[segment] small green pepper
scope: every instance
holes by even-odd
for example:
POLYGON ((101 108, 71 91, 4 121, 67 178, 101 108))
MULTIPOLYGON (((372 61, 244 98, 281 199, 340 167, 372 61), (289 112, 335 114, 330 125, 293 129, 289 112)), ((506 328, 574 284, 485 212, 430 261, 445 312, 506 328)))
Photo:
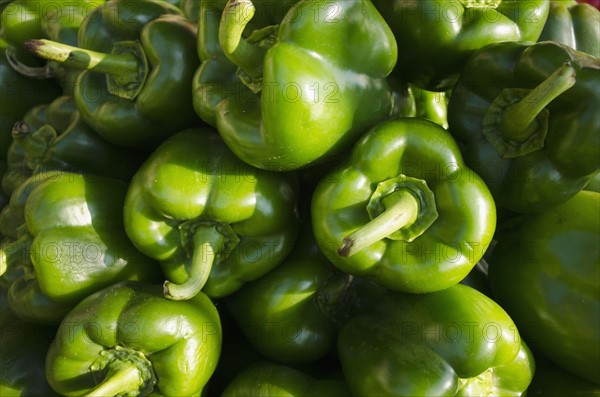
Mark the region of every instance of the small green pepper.
POLYGON ((82 300, 63 320, 47 354, 46 363, 46 377, 53 389, 63 396, 199 396, 215 369, 220 355, 222 337, 220 320, 216 308, 207 296, 201 293, 186 301, 173 301, 164 298, 160 286, 147 285, 139 282, 122 282, 103 289, 82 300))
POLYGON ((440 126, 427 120, 411 118, 400 118, 379 124, 366 133, 355 146, 349 158, 321 180, 313 196, 311 208, 314 233, 320 248, 330 261, 344 272, 372 280, 390 289, 416 293, 434 292, 451 286, 463 280, 487 250, 495 231, 496 215, 494 202, 484 182, 464 164, 458 146, 450 134, 440 126))
POLYGON ((161 262, 167 280, 165 284, 165 296, 174 299, 187 299, 202 290, 211 297, 223 297, 233 293, 245 283, 266 274, 278 265, 291 250, 297 235, 298 218, 296 206, 297 189, 294 175, 260 170, 245 164, 230 151, 213 129, 189 129, 176 134, 159 146, 134 176, 125 200, 124 217, 125 228, 130 239, 144 254, 161 262))

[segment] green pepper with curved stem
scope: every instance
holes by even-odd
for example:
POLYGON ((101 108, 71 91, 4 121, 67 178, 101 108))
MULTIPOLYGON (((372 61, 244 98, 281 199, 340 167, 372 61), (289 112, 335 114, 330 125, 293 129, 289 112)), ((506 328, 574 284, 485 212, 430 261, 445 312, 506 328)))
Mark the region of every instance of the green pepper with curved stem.
POLYGON ((492 239, 495 230, 496 214, 494 202, 484 182, 464 164, 457 144, 447 131, 433 122, 411 118, 400 118, 379 124, 366 133, 355 146, 350 156, 318 184, 311 203, 313 228, 319 246, 330 261, 344 272, 372 280, 390 289, 416 293, 432 292, 447 288, 461 281, 482 257, 492 239))
POLYGON ((600 57, 600 11, 592 5, 584 3, 579 3, 574 0, 552 0, 550 3, 550 8, 548 17, 538 41, 555 41, 566 45, 572 48, 592 55, 596 57, 600 57))
POLYGON ((341 272, 332 265, 320 251, 313 236, 310 223, 301 226, 299 240, 290 254, 277 268, 259 279, 246 284, 238 291, 226 299, 227 307, 248 341, 262 354, 269 359, 282 363, 304 363, 316 361, 334 349, 339 324, 360 307, 368 304, 369 296, 358 294, 360 287, 352 276, 341 272))
POLYGON ((463 152, 466 161, 486 182, 499 206, 520 213, 541 211, 564 202, 581 190, 600 169, 600 115, 597 110, 600 106, 600 59, 558 43, 544 42, 540 43, 503 43, 489 46, 479 51, 471 57, 451 95, 448 112, 450 130, 457 139, 465 144, 463 152))
POLYGON ((353 396, 484 396, 488 395, 521 396, 530 383, 534 372, 534 359, 510 317, 500 306, 491 299, 472 288, 459 284, 444 290, 428 294, 412 294, 390 293, 382 298, 370 312, 359 315, 348 322, 341 331, 338 341, 338 351, 344 375, 353 396))
POLYGON ((23 397, 52 396, 56 395, 50 387, 45 378, 45 359, 46 353, 56 331, 54 327, 39 326, 23 322, 14 315, 8 305, 6 288, 0 287, 0 349, 2 353, 0 357, 0 395, 4 397, 23 397))
POLYGON ((112 285, 85 298, 65 317, 48 352, 46 362, 46 377, 54 390, 64 396, 140 396, 153 395, 176 396, 200 396, 215 368, 220 354, 222 339, 220 319, 216 308, 207 296, 201 293, 187 301, 173 301, 164 298, 160 287, 131 281, 112 285))
POLYGON ((374 0, 373 2, 390 26, 398 43, 398 61, 393 73, 403 80, 431 91, 446 91, 453 86, 467 60, 473 52, 490 44, 509 41, 536 41, 541 33, 548 14, 549 0, 374 0))
POLYGON ((220 397, 302 397, 306 396, 317 397, 346 397, 350 395, 344 380, 339 377, 331 379, 316 379, 301 371, 287 366, 264 362, 260 362, 250 366, 238 374, 224 390, 220 397))
POLYGON ((281 171, 292 170, 310 166, 348 149, 365 129, 389 117, 392 105, 392 97, 386 79, 396 62, 396 43, 388 26, 369 0, 301 0, 290 9, 277 29, 263 30, 247 38, 241 37, 246 24, 253 17, 254 7, 250 0, 230 0, 223 12, 219 28, 219 42, 226 56, 237 66, 240 79, 257 96, 231 95, 219 102, 216 117, 218 131, 232 151, 245 162, 259 168, 281 171), (299 69, 297 64, 308 65, 299 69))
POLYGON ((132 147, 155 147, 167 137, 183 129, 201 124, 193 109, 191 87, 193 75, 199 64, 195 54, 196 36, 196 26, 184 17, 179 9, 163 1, 141 0, 133 2, 125 0, 112 0, 90 12, 81 26, 78 39, 79 48, 45 40, 34 40, 27 43, 28 50, 38 56, 60 62, 71 67, 82 70, 77 79, 73 95, 83 120, 108 141, 121 146, 132 147))
MULTIPOLYGON (((219 30, 220 20, 228 0, 204 0, 196 1, 192 0, 185 3, 199 3, 198 30, 197 50, 201 63, 194 77, 193 88, 194 107, 199 117, 211 126, 216 127, 217 107, 220 102, 226 98, 232 96, 244 101, 259 101, 258 97, 243 84, 236 74, 237 66, 229 60, 223 51, 219 42, 219 30)), ((269 30, 280 23, 288 10, 297 0, 283 0, 275 2, 268 0, 256 0, 252 2, 255 9, 253 18, 247 23, 242 32, 244 39, 269 30)))
POLYGON ((22 224, 15 228, 17 239, 3 246, 0 253, 8 269, 17 268, 19 273, 9 288, 9 303, 14 312, 25 321, 43 324, 58 324, 66 313, 89 294, 121 280, 131 280, 159 281, 161 276, 158 264, 138 252, 127 238, 122 221, 123 204, 128 186, 123 182, 98 176, 76 174, 58 171, 34 175, 16 190, 10 204, 2 213, 0 221, 3 228, 22 219, 22 224))
POLYGON ((272 270, 288 255, 296 239, 298 220, 296 205, 297 193, 294 175, 259 170, 244 163, 232 153, 213 129, 189 129, 181 132, 166 140, 146 161, 134 177, 127 194, 124 211, 124 221, 127 234, 141 252, 161 262, 166 278, 165 295, 172 299, 188 299, 202 290, 211 297, 224 297, 238 290, 244 283, 257 278, 272 270))
POLYGON ((582 191, 568 201, 543 212, 525 215, 513 222, 510 228, 500 237, 489 258, 489 279, 494 297, 511 316, 528 342, 557 365, 600 386, 600 255, 598 244, 600 237, 600 193, 582 191))
POLYGON ((13 141, 9 149, 9 157, 7 180, 3 180, 3 189, 10 194, 17 186, 34 173, 56 170, 93 174, 128 181, 142 162, 142 156, 134 153, 130 150, 109 143, 82 121, 72 97, 61 96, 49 104, 32 108, 14 127, 12 133, 13 141))

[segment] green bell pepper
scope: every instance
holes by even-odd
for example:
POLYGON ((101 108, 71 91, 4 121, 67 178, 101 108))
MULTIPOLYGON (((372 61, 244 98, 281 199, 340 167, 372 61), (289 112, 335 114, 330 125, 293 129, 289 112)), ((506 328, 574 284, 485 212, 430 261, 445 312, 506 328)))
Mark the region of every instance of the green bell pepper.
POLYGON ((367 305, 370 297, 358 293, 361 289, 356 285, 358 281, 350 275, 341 272, 331 265, 319 249, 312 234, 311 226, 309 221, 301 227, 299 240, 290 255, 274 270, 257 280, 246 284, 238 291, 226 299, 227 307, 247 340, 266 358, 282 363, 303 363, 314 362, 334 350, 337 337, 338 325, 354 312, 367 305))
POLYGON ((600 385, 600 256, 598 245, 600 238, 600 193, 583 191, 565 203, 540 213, 524 215, 512 224, 512 228, 502 234, 489 259, 489 279, 494 297, 512 317, 528 342, 560 367, 600 385))
POLYGON ((56 396, 45 379, 45 359, 46 353, 57 329, 50 327, 37 326, 20 321, 9 308, 6 289, 0 287, 0 352, 0 397, 21 397, 56 396))
POLYGON ((541 34, 538 41, 555 41, 566 45, 574 49, 588 53, 596 57, 600 57, 600 11, 596 8, 589 4, 583 3, 579 3, 574 0, 552 0, 550 3, 550 9, 547 21, 541 34))
POLYGON ((0 80, 2 83, 0 86, 0 148, 0 160, 5 160, 7 156, 7 152, 12 139, 11 134, 13 126, 17 121, 21 119, 30 108, 45 103, 50 102, 60 94, 60 88, 55 82, 50 80, 38 81, 27 78, 23 76, 13 69, 8 62, 6 56, 6 50, 11 47, 0 35, 0 80))
POLYGON ((258 278, 276 267, 290 252, 297 235, 298 217, 296 208, 297 188, 293 175, 269 172, 251 167, 240 160, 231 152, 213 129, 190 129, 179 133, 166 140, 146 161, 134 177, 127 194, 124 211, 125 229, 130 239, 144 254, 161 262, 166 277, 165 296, 174 299, 189 299, 201 290, 213 298, 226 296, 236 291, 246 282, 258 278))
POLYGON ((160 396, 199 396, 216 367, 222 343, 221 326, 217 310, 208 297, 201 292, 188 301, 174 301, 165 299, 159 286, 146 285, 139 282, 122 282, 99 291, 82 300, 64 319, 54 340, 49 349, 46 360, 46 377, 54 390, 64 396, 145 396, 150 394, 160 396))
POLYGON ((412 294, 390 293, 381 299, 373 310, 350 320, 341 331, 338 342, 338 352, 346 380, 353 396, 401 396, 521 396, 531 381, 534 371, 534 362, 531 353, 519 336, 519 332, 510 318, 502 308, 488 297, 469 287, 460 284, 439 292, 418 295, 412 294))
POLYGON ((182 12, 176 7, 160 0, 111 0, 89 13, 79 29, 78 48, 47 40, 34 40, 27 42, 28 50, 39 57, 56 61, 80 70, 73 94, 83 120, 107 140, 118 145, 130 147, 155 147, 167 137, 184 128, 202 124, 193 110, 191 85, 193 76, 199 64, 195 53, 196 39, 196 26, 182 16, 182 12))
MULTIPOLYGON (((452 88, 466 61, 473 52, 490 44, 508 41, 536 41, 541 33, 548 15, 549 7, 549 0, 373 0, 374 4, 384 17, 392 30, 398 43, 398 60, 394 72, 399 78, 431 91, 445 91, 452 88)), ((478 72, 487 73, 486 69, 478 72)))
POLYGON ((28 111, 22 119, 14 125, 12 132, 13 141, 8 151, 8 173, 2 181, 3 190, 10 193, 20 184, 34 173, 52 170, 60 170, 106 176, 111 178, 127 181, 131 178, 143 160, 142 154, 137 155, 130 150, 109 143, 83 122, 72 98, 67 96, 61 96, 48 104, 35 107, 28 111))
POLYGON ((226 56, 237 66, 237 74, 254 94, 247 96, 244 91, 226 97, 218 104, 216 118, 217 129, 230 149, 245 162, 259 168, 280 171, 292 170, 310 166, 348 148, 364 130, 389 117, 392 105, 392 98, 386 79, 396 62, 396 43, 388 26, 369 0, 301 0, 291 8, 277 27, 266 28, 246 38, 242 37, 242 31, 255 12, 251 0, 230 0, 223 12, 219 27, 219 42, 226 56))
MULTIPOLYGON (((217 107, 222 100, 230 96, 243 96, 244 101, 256 101, 260 100, 243 83, 236 75, 237 66, 227 58, 219 42, 219 29, 220 21, 228 0, 203 0, 190 1, 199 5, 197 51, 201 64, 194 77, 193 88, 193 95, 194 107, 198 115, 211 126, 216 127, 217 107)), ((275 2, 268 0, 253 0, 254 16, 248 21, 242 32, 244 39, 264 31, 268 31, 281 23, 283 18, 289 9, 297 0, 282 0, 275 2)))
POLYGON ((461 282, 482 257, 493 237, 496 223, 495 205, 489 191, 480 177, 465 166, 457 144, 447 131, 433 122, 411 118, 400 118, 379 124, 366 133, 355 146, 351 156, 318 184, 312 200, 312 220, 315 237, 322 251, 332 263, 345 272, 372 280, 390 289, 416 293, 434 292, 461 282))
POLYGON ((479 51, 470 58, 451 95, 448 112, 450 130, 457 139, 465 144, 463 153, 466 161, 487 183, 498 205, 515 212, 532 212, 541 211, 564 202, 581 190, 600 169, 600 115, 597 111, 600 107, 600 59, 554 42, 536 43, 503 43, 489 46, 479 51))
POLYGON ((76 45, 78 32, 85 17, 94 9, 104 4, 106 0, 60 0, 51 2, 44 0, 16 0, 6 7, 0 16, 2 23, 0 33, 12 47, 7 54, 11 66, 22 75, 35 79, 41 79, 56 78, 63 88, 63 93, 69 95, 74 85, 77 72, 58 63, 50 61, 42 65, 39 60, 22 50, 26 42, 33 39, 47 39, 69 45, 76 45))
POLYGON ((2 261, 11 272, 13 281, 8 291, 9 303, 14 312, 25 321, 43 324, 58 324, 67 312, 89 294, 121 280, 137 280, 158 281, 162 277, 158 264, 139 253, 127 238, 122 221, 122 209, 127 189, 126 183, 102 177, 54 171, 35 175, 22 184, 13 194, 10 202, 0 216, 2 232, 15 230, 17 239, 5 244, 0 251, 2 261))
POLYGON ((303 397, 307 396, 316 397, 349 397, 349 392, 344 380, 340 378, 328 379, 315 379, 301 371, 290 367, 264 362, 259 362, 247 368, 236 376, 222 393, 220 397, 303 397))

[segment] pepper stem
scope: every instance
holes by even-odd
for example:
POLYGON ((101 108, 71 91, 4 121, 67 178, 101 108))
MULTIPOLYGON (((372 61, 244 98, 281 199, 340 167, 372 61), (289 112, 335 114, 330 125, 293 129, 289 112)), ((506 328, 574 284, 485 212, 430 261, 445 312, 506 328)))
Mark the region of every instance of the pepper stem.
POLYGON ((13 140, 19 144, 26 153, 26 161, 28 166, 32 169, 45 161, 50 144, 52 140, 56 139, 58 134, 54 128, 47 124, 37 130, 32 132, 27 124, 23 122, 16 122, 12 131, 13 140))
POLYGON ((528 93, 523 99, 518 102, 507 107, 503 112, 500 127, 504 139, 522 143, 528 140, 537 131, 537 117, 551 102, 574 85, 576 81, 576 72, 570 62, 566 62, 539 85, 528 93))
POLYGON ((6 59, 9 65, 16 71, 20 74, 28 78, 40 80, 56 77, 52 70, 48 64, 40 67, 35 67, 29 66, 21 62, 13 51, 8 48, 5 52, 6 59))
POLYGON ((218 229, 217 225, 213 224, 202 224, 197 227, 193 235, 193 244, 194 250, 189 271, 189 277, 184 283, 177 284, 167 280, 164 284, 164 294, 166 298, 176 300, 184 300, 192 298, 200 292, 205 285, 217 256, 220 256, 226 244, 226 237, 218 229))
POLYGON ((338 252, 339 256, 349 257, 400 229, 413 224, 417 219, 419 212, 419 201, 409 190, 401 189, 390 194, 382 200, 385 207, 383 212, 366 224, 350 234, 343 239, 342 245, 338 252))
POLYGON ((84 49, 44 39, 25 41, 25 48, 35 56, 48 60, 58 62, 73 68, 90 70, 96 72, 114 75, 130 74, 137 73, 139 66, 139 60, 132 54, 125 53, 120 55, 102 53, 84 49))
POLYGON ((242 34, 247 24, 253 17, 255 13, 255 8, 251 0, 229 0, 222 14, 221 21, 219 27, 219 42, 227 58, 245 72, 247 75, 256 80, 262 78, 263 68, 263 62, 267 49, 254 44, 250 43, 242 38, 242 34))
POLYGON ((98 386, 88 393, 83 396, 85 397, 102 397, 124 395, 140 390, 143 386, 145 382, 142 375, 142 371, 132 362, 124 362, 117 366, 115 371, 112 366, 103 382, 98 386))

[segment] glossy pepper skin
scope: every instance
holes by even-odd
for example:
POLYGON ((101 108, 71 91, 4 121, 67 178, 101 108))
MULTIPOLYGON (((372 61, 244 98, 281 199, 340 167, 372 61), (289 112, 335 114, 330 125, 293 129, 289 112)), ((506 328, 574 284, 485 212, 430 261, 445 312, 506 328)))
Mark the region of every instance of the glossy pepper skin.
POLYGON ((464 64, 473 52, 490 44, 508 41, 536 41, 541 33, 548 15, 549 1, 545 0, 412 0, 374 0, 375 5, 390 26, 398 43, 398 60, 394 73, 401 78, 422 88, 432 91, 446 91, 452 87, 461 71, 464 64))
POLYGON ((8 305, 6 288, 0 287, 0 349, 2 353, 0 357, 0 395, 4 397, 23 397, 56 396, 45 379, 45 359, 46 353, 56 331, 54 327, 45 327, 26 323, 16 317, 8 305))
POLYGON ((564 202, 581 190, 600 168, 600 115, 597 111, 600 106, 600 63, 599 59, 557 43, 544 42, 540 43, 502 43, 489 46, 479 51, 470 58, 459 81, 453 90, 449 105, 449 123, 452 134, 465 144, 464 155, 466 161, 486 182, 499 206, 520 213, 541 211, 564 202))
POLYGON ((29 110, 21 120, 15 124, 12 130, 12 142, 8 152, 8 172, 2 186, 5 191, 9 193, 34 173, 55 170, 60 170, 98 175, 128 181, 142 162, 142 156, 130 150, 109 143, 84 122, 76 109, 73 97, 61 96, 48 104, 36 106, 29 110))
POLYGON ((415 293, 433 292, 449 287, 459 282, 468 274, 485 252, 495 231, 496 215, 494 202, 484 182, 464 164, 457 144, 447 131, 430 121, 411 118, 401 118, 379 124, 366 133, 357 143, 349 157, 318 184, 311 203, 313 228, 317 242, 328 259, 342 271, 372 280, 390 289, 415 293))
POLYGON ((275 269, 259 279, 246 284, 238 291, 226 299, 227 307, 248 341, 265 357, 280 363, 306 363, 316 361, 335 349, 338 326, 352 312, 367 304, 370 297, 357 295, 360 288, 352 277, 336 269, 321 252, 313 237, 310 223, 306 222, 301 229, 299 239, 290 255, 275 269))
POLYGON ((38 56, 55 60, 82 70, 77 79, 73 95, 83 120, 107 140, 118 145, 129 147, 155 147, 167 137, 184 128, 202 124, 193 110, 191 86, 193 75, 200 63, 195 55, 196 29, 194 24, 183 17, 182 11, 166 2, 151 0, 130 1, 126 0, 112 0, 88 13, 80 28, 77 48, 46 40, 36 40, 28 42, 28 50, 38 56))
MULTIPOLYGON (((261 100, 236 76, 237 67, 225 54, 219 42, 219 29, 220 21, 228 0, 206 0, 196 1, 192 0, 184 3, 197 3, 199 8, 198 23, 197 52, 201 63, 194 77, 193 92, 194 107, 199 117, 211 126, 216 127, 217 107, 221 101, 230 96, 241 98, 245 101, 257 101, 261 100)), ((253 32, 268 30, 281 23, 290 7, 299 0, 283 0, 275 2, 268 0, 256 0, 252 2, 254 10, 254 15, 244 28, 242 34, 245 39, 251 36, 253 32)))
POLYGON ((127 187, 126 183, 102 177, 55 171, 34 175, 20 186, 11 197, 11 201, 0 216, 1 231, 15 229, 17 239, 3 246, 1 253, 13 280, 8 291, 9 305, 21 319, 34 323, 57 325, 67 312, 89 294, 119 281, 131 279, 157 282, 161 277, 159 265, 136 250, 125 234, 122 219, 122 209, 127 187))
POLYGON ((360 315, 349 321, 341 331, 338 341, 338 352, 345 378, 353 396, 477 396, 488 395, 521 396, 531 381, 534 371, 534 363, 531 353, 519 336, 519 332, 506 312, 491 299, 469 287, 460 284, 442 291, 422 295, 392 293, 382 298, 371 312, 360 315))
POLYGON ((218 131, 232 151, 244 161, 256 167, 279 171, 292 170, 310 166, 347 149, 363 131, 378 122, 389 117, 392 104, 391 95, 386 79, 396 62, 397 47, 393 36, 387 25, 369 0, 302 0, 292 6, 279 26, 274 39, 268 38, 262 42, 268 49, 241 37, 251 1, 230 0, 223 14, 219 28, 219 41, 227 57, 239 66, 245 83, 254 91, 261 90, 259 101, 243 95, 230 96, 219 102, 216 118, 218 131), (308 65, 299 69, 294 65, 308 65))
POLYGON ((64 94, 70 94, 75 83, 76 72, 55 62, 44 62, 33 57, 24 50, 24 44, 29 40, 44 38, 69 45, 76 45, 78 32, 83 20, 93 9, 102 5, 107 0, 60 0, 51 2, 44 0, 16 0, 7 5, 0 16, 1 20, 1 35, 11 45, 10 54, 11 66, 22 75, 35 79, 48 79, 53 78, 62 86, 64 94))
POLYGON ((553 41, 561 43, 579 51, 585 52, 596 57, 600 57, 600 11, 592 5, 584 3, 579 3, 574 0, 551 0, 548 18, 538 41, 553 41))
POLYGON ((132 395, 199 396, 216 367, 222 343, 221 325, 217 310, 208 297, 202 293, 187 301, 173 301, 164 298, 160 286, 148 285, 138 282, 122 282, 99 291, 82 300, 64 319, 48 352, 46 360, 46 377, 54 390, 64 396, 94 395, 101 396, 132 395))
POLYGON ((507 310, 529 343, 560 367, 600 385, 600 250, 598 243, 600 236, 600 193, 582 191, 567 202, 541 213, 524 215, 511 230, 501 236, 490 257, 489 277, 494 298, 507 310))
POLYGON ((301 397, 305 396, 324 397, 349 397, 349 392, 344 380, 340 378, 317 380, 299 370, 287 366, 264 362, 260 362, 250 366, 237 375, 226 388, 220 397, 301 397))
POLYGON ((172 299, 187 299, 202 289, 211 298, 228 296, 247 282, 259 277, 275 268, 291 250, 297 235, 298 217, 296 208, 297 190, 294 174, 280 174, 256 169, 242 162, 229 150, 213 129, 189 129, 181 132, 166 140, 146 161, 134 177, 127 194, 124 211, 124 223, 129 238, 145 254, 161 262, 166 277, 165 294, 172 299))
POLYGON ((5 39, 0 36, 0 80, 2 83, 2 88, 0 98, 0 148, 0 160, 6 159, 8 149, 12 140, 11 132, 14 124, 23 117, 30 108, 49 102, 60 95, 60 88, 54 81, 50 80, 39 81, 30 79, 20 74, 11 67, 6 58, 6 50, 11 47, 5 39))

